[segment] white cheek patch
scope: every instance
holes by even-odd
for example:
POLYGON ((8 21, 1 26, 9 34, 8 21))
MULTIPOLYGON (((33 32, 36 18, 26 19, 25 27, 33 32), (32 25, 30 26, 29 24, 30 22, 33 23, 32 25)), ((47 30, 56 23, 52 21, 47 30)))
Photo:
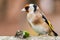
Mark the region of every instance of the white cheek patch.
POLYGON ((32 12, 34 11, 34 7, 32 6, 35 4, 30 4, 29 7, 29 11, 32 12))
POLYGON ((30 5, 29 11, 33 11, 35 9, 31 6, 30 5))

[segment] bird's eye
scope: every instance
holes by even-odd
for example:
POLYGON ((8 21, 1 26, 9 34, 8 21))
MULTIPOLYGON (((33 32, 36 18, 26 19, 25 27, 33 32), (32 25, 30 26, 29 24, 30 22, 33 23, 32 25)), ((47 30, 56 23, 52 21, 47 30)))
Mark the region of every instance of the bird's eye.
POLYGON ((30 12, 28 11, 29 7, 28 5, 26 8, 25 6, 26 12, 30 12))
POLYGON ((35 5, 33 5, 34 9, 34 13, 37 9, 37 6, 35 5))

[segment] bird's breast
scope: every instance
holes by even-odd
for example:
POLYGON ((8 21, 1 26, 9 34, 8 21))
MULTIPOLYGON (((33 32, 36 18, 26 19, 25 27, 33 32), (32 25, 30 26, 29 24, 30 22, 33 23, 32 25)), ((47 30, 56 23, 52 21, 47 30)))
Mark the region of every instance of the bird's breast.
POLYGON ((42 34, 46 34, 48 30, 43 26, 41 25, 32 25, 32 28, 38 33, 42 34))
POLYGON ((39 20, 38 20, 33 23, 34 15, 29 15, 28 13, 27 18, 27 19, 32 28, 38 33, 42 34, 46 34, 48 31, 48 26, 45 26, 45 23, 41 24, 40 24, 39 20), (35 24, 34 25, 34 23, 35 23, 35 24))
POLYGON ((48 29, 45 29, 47 28, 40 24, 34 25, 36 24, 33 24, 31 20, 28 20, 29 23, 34 30, 38 33, 42 34, 46 34, 48 31, 48 29))

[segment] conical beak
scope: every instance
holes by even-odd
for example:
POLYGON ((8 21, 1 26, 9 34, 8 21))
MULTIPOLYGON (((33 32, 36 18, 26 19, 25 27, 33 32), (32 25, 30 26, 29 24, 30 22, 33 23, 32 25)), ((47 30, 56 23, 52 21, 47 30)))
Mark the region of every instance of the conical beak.
POLYGON ((24 12, 26 11, 24 7, 21 11, 24 12))

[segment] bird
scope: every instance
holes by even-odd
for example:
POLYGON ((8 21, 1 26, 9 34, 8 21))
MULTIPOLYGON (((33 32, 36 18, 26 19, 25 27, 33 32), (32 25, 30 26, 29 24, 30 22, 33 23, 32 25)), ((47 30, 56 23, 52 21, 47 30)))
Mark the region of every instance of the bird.
POLYGON ((54 30, 52 25, 48 19, 47 21, 46 15, 45 17, 43 10, 42 12, 38 5, 34 4, 26 4, 24 8, 23 7, 21 11, 24 12, 26 12, 27 15, 26 18, 28 22, 28 23, 33 30, 37 33, 39 34, 37 35, 45 35, 54 36, 58 36, 58 35, 54 30))

